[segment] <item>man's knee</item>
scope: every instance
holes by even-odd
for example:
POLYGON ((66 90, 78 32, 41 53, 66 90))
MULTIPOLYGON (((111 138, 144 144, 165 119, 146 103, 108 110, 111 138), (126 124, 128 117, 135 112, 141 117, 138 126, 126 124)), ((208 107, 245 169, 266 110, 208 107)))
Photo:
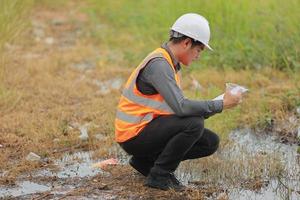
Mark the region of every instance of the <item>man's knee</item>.
POLYGON ((214 134, 211 134, 210 138, 211 146, 210 144, 211 154, 212 154, 216 152, 219 146, 220 140, 219 136, 217 134, 213 133, 214 134))
POLYGON ((218 149, 220 143, 220 139, 218 135, 216 133, 215 136, 215 148, 218 149))

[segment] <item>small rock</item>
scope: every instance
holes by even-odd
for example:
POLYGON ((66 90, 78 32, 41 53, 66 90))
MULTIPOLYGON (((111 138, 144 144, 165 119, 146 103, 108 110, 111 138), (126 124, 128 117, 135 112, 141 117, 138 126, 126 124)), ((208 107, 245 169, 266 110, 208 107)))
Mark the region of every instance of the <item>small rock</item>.
POLYGON ((45 35, 45 33, 43 29, 39 28, 35 28, 34 30, 33 28, 33 35, 38 38, 43 38, 45 35))
POLYGON ((31 152, 26 156, 26 160, 31 161, 40 161, 41 159, 42 158, 38 155, 32 152, 31 152))
POLYGON ((96 65, 94 62, 86 60, 84 60, 78 63, 76 63, 72 65, 73 67, 83 71, 91 69, 94 69, 96 65))
POLYGON ((105 85, 104 85, 100 86, 100 88, 99 93, 103 95, 109 94, 111 90, 105 85))
POLYGON ((99 87, 99 89, 98 93, 102 94, 100 95, 105 95, 111 92, 111 90, 118 90, 122 87, 123 81, 123 79, 121 78, 116 78, 111 80, 105 81, 94 80, 93 83, 99 87))
POLYGON ((102 94, 100 95, 105 95, 111 92, 110 91, 110 90, 108 86, 107 87, 107 82, 103 82, 98 80, 93 80, 93 83, 99 87, 99 91, 96 92, 102 94))
POLYGON ((114 89, 119 90, 121 87, 123 83, 123 80, 121 78, 117 78, 112 80, 111 81, 110 85, 112 89, 114 89))
POLYGON ((229 199, 228 195, 224 192, 222 193, 220 193, 216 199, 219 200, 228 200, 229 199))
POLYGON ((297 107, 296 111, 300 116, 300 105, 299 107, 297 107))
POLYGON ((58 138, 56 138, 52 141, 55 143, 56 143, 60 142, 60 139, 58 138))
POLYGON ((4 145, 0 144, 0 148, 3 148, 3 146, 4 145))
POLYGON ((297 122, 297 118, 294 116, 292 116, 288 118, 289 122, 293 124, 296 124, 297 122))
POLYGON ((86 126, 82 126, 79 128, 81 135, 78 137, 83 141, 89 140, 88 139, 89 135, 88 137, 88 131, 86 126))
POLYGON ((93 80, 92 83, 100 87, 100 86, 104 83, 98 80, 93 80))
POLYGON ((107 137, 101 134, 96 134, 95 137, 97 140, 103 141, 107 139, 107 137))
POLYGON ((71 129, 71 130, 75 128, 79 128, 80 126, 80 124, 76 122, 73 122, 69 123, 69 129, 71 129))
POLYGON ((52 24, 58 26, 62 25, 66 23, 66 20, 58 18, 54 19, 51 21, 52 24))
POLYGON ((9 173, 9 171, 3 171, 0 175, 0 177, 4 177, 8 175, 9 173))
POLYGON ((52 161, 48 158, 44 158, 40 160, 45 164, 48 164, 52 161))
POLYGON ((300 125, 298 128, 297 136, 300 140, 300 125))
POLYGON ((54 38, 50 37, 46 37, 48 38, 45 38, 45 43, 49 45, 52 45, 54 42, 54 38))

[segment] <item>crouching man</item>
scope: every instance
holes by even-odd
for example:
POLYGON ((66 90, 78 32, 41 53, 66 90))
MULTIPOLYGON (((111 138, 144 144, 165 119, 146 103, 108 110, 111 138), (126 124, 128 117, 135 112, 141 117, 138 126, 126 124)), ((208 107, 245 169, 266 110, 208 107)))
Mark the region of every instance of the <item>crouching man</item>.
POLYGON ((169 41, 149 54, 137 67, 130 76, 123 90, 120 101, 118 105, 115 123, 115 130, 116 140, 127 153, 132 156, 129 163, 132 167, 146 177, 146 185, 152 187, 164 190, 173 189, 177 190, 184 187, 174 176, 174 172, 181 162, 188 159, 195 159, 211 155, 217 150, 219 143, 219 138, 217 134, 210 130, 204 127, 204 119, 221 112, 225 109, 231 108, 237 105, 241 98, 241 94, 233 95, 226 90, 223 100, 207 100, 199 101, 187 99, 183 94, 180 85, 181 80, 180 76, 181 64, 188 66, 195 60, 199 58, 200 53, 207 48, 211 50, 209 45, 210 33, 209 23, 205 18, 197 14, 192 13, 188 13, 177 19, 171 28, 169 41))

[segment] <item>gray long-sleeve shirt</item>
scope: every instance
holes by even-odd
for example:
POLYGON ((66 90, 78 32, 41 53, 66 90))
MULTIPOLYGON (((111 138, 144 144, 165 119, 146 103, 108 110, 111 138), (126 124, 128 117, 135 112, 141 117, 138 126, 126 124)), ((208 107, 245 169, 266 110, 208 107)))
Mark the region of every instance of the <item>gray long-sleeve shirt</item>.
MULTIPOLYGON (((204 101, 190 100, 185 97, 184 96, 181 89, 177 86, 174 73, 166 59, 162 58, 154 58, 141 70, 138 76, 137 81, 137 87, 140 92, 146 95, 156 94, 158 93, 164 98, 166 102, 178 116, 201 116, 207 118, 217 113, 222 112, 223 106, 223 100, 212 100, 204 101)), ((161 47, 167 50, 171 57, 177 73, 181 68, 179 63, 174 56, 166 44, 163 44, 161 47)))

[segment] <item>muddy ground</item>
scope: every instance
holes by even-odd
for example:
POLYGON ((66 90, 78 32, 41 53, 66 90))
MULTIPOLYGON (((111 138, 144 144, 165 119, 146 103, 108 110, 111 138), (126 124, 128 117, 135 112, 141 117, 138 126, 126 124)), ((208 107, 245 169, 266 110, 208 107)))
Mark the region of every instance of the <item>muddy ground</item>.
POLYGON ((205 193, 211 193, 215 192, 215 189, 199 190, 191 188, 184 192, 166 191, 167 192, 148 188, 143 186, 144 178, 136 173, 135 173, 127 166, 119 166, 111 170, 111 175, 103 174, 97 175, 90 178, 69 178, 61 179, 56 177, 50 178, 41 177, 33 178, 34 182, 41 185, 51 183, 51 187, 50 191, 42 192, 15 197, 7 197, 7 199, 202 199, 205 193))
POLYGON ((220 199, 290 199, 295 200, 300 197, 300 166, 300 158, 297 152, 297 145, 288 145, 277 142, 277 139, 269 135, 259 136, 249 130, 245 129, 232 132, 230 136, 230 145, 222 147, 215 155, 209 158, 200 159, 193 161, 184 161, 176 172, 176 175, 179 179, 187 188, 183 191, 163 191, 146 187, 144 185, 145 178, 128 165, 128 161, 129 157, 120 149, 116 146, 112 149, 117 157, 119 164, 106 167, 105 169, 95 168, 92 165, 105 159, 93 159, 93 151, 78 151, 71 153, 67 153, 60 159, 48 161, 48 164, 41 160, 40 163, 44 163, 43 167, 20 175, 14 182, 6 184, 0 187, 0 198, 5 199, 220 199))

